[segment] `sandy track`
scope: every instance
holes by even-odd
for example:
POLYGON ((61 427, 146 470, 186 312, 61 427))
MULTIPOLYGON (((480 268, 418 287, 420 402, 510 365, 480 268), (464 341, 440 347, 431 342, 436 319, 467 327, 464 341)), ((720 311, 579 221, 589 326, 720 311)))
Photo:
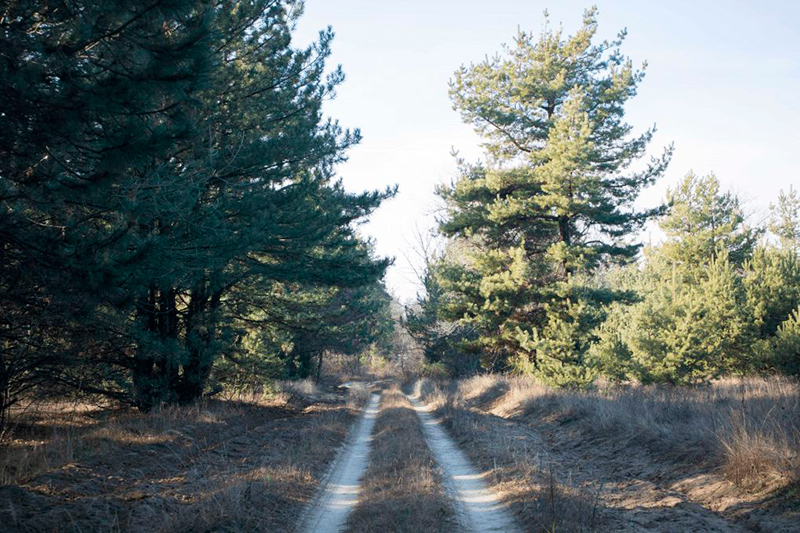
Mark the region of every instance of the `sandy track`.
POLYGON ((365 407, 361 418, 355 431, 345 444, 327 475, 317 496, 301 517, 296 530, 302 533, 337 533, 342 530, 349 514, 357 503, 360 486, 360 480, 366 471, 371 442, 372 431, 378 414, 379 394, 373 394, 365 407))
POLYGON ((453 500, 458 520, 464 531, 477 533, 486 532, 501 532, 512 533, 520 530, 496 494, 488 489, 481 476, 444 430, 437 419, 415 398, 408 396, 421 421, 428 444, 437 462, 443 471, 443 480, 453 500))

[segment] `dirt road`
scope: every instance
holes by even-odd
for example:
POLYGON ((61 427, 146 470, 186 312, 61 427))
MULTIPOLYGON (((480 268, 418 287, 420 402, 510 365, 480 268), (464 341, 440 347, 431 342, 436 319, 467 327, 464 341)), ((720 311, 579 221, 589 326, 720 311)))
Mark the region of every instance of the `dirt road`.
MULTIPOLYGON (((490 532, 516 533, 519 529, 496 495, 486 487, 479 473, 440 426, 438 422, 417 399, 409 397, 422 424, 427 444, 441 469, 443 481, 453 502, 460 531, 467 533, 490 532)), ((296 530, 301 533, 337 533, 343 531, 348 517, 358 502, 362 478, 368 466, 368 458, 372 444, 372 433, 378 413, 379 395, 373 393, 353 434, 339 454, 317 496, 301 517, 296 530)))
POLYGON ((418 399, 408 396, 416 412, 422 422, 430 449, 443 471, 443 479, 448 487, 455 505, 457 519, 465 532, 498 532, 513 533, 519 529, 497 495, 488 489, 482 479, 482 475, 477 471, 463 453, 441 427, 440 423, 418 399))
POLYGON ((366 406, 356 429, 339 454, 314 501, 302 516, 296 530, 305 533, 337 533, 342 530, 349 514, 357 503, 360 480, 366 470, 371 443, 372 433, 378 411, 380 394, 372 394, 366 406))

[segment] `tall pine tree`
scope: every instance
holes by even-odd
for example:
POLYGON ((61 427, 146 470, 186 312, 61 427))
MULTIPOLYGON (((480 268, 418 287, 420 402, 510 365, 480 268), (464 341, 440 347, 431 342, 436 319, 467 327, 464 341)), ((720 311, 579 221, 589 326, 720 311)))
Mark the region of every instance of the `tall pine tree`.
POLYGON ((265 0, 219 6, 214 21, 216 65, 207 88, 200 96, 203 111, 198 120, 202 134, 177 168, 185 177, 192 204, 187 216, 147 225, 150 230, 177 238, 180 253, 178 274, 166 286, 155 277, 137 306, 140 329, 157 343, 141 342, 135 356, 135 386, 145 405, 164 400, 191 401, 202 394, 216 358, 232 348, 231 319, 242 305, 258 305, 251 294, 241 299, 240 285, 284 283, 291 287, 357 287, 378 282, 389 262, 375 259, 355 233, 354 222, 370 214, 392 191, 350 194, 334 178, 334 165, 344 160, 344 151, 361 139, 358 131, 343 130, 336 122, 322 117, 322 105, 344 78, 339 67, 326 75, 325 67, 333 34, 330 28, 320 33, 319 41, 304 49, 293 48, 291 36, 302 10, 302 2, 265 0), (172 314, 176 327, 163 328, 162 322, 172 314))
POLYGON ((344 78, 340 69, 325 73, 333 31, 322 31, 317 42, 302 50, 292 46, 292 34, 304 4, 293 0, 208 3, 168 0, 149 4, 14 2, 0 18, 0 92, 6 103, 0 118, 0 255, 0 296, 3 306, 0 381, 5 399, 43 383, 67 385, 132 401, 145 410, 161 402, 190 401, 202 395, 216 359, 236 348, 238 318, 266 303, 242 294, 241 287, 284 285, 303 291, 359 291, 376 285, 390 261, 374 257, 355 229, 356 222, 371 213, 393 190, 351 194, 335 179, 334 168, 361 136, 322 116, 322 105, 344 78))
POLYGON ((626 32, 613 41, 592 42, 597 30, 597 10, 586 11, 581 29, 570 38, 546 25, 540 37, 522 31, 504 54, 458 70, 449 91, 455 107, 483 138, 489 161, 485 164, 461 164, 461 175, 451 186, 438 189, 447 207, 440 229, 448 237, 469 239, 473 250, 468 259, 445 270, 446 287, 453 295, 445 315, 478 326, 487 364, 507 364, 509 359, 551 381, 568 381, 582 371, 588 325, 577 323, 594 314, 578 310, 612 297, 576 286, 576 275, 606 264, 633 260, 641 245, 629 239, 658 209, 639 211, 632 206, 640 191, 661 176, 670 159, 671 147, 635 172, 629 167, 644 156, 655 129, 631 137, 632 127, 624 121, 624 105, 635 93, 643 75, 619 50, 626 32))
POLYGON ((0 325, 3 393, 8 399, 32 386, 80 382, 85 390, 101 389, 120 397, 125 393, 118 387, 105 388, 106 382, 126 379, 105 363, 122 358, 133 344, 125 323, 138 285, 158 255, 169 250, 166 241, 142 236, 139 227, 142 215, 156 206, 164 212, 185 208, 182 178, 166 169, 191 146, 194 138, 199 95, 212 68, 210 3, 170 0, 153 3, 16 1, 4 7, 0 27, 0 96, 4 102, 0 120, 0 305, 4 310, 0 325))

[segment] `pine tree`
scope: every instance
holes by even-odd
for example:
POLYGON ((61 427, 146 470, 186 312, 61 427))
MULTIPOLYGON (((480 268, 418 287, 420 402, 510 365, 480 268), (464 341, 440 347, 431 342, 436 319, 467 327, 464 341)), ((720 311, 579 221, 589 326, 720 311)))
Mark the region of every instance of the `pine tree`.
POLYGON ((3 368, 17 374, 2 377, 4 394, 43 384, 80 383, 85 391, 102 391, 122 398, 125 392, 116 386, 127 369, 105 363, 121 356, 132 346, 127 324, 134 289, 153 263, 148 261, 169 249, 165 241, 140 236, 137 225, 141 215, 157 202, 161 211, 184 208, 181 178, 164 168, 192 144, 198 96, 214 63, 210 51, 210 5, 176 0, 151 4, 14 2, 5 7, 0 27, 0 95, 5 103, 0 118, 0 231, 1 239, 0 293, 4 315, 0 328, 3 368))
MULTIPOLYGON (((671 155, 671 147, 637 172, 628 171, 630 164, 644 156, 655 129, 631 138, 632 127, 624 122, 624 105, 634 95, 643 75, 619 50, 626 32, 613 41, 591 44, 597 29, 596 8, 585 12, 582 29, 568 38, 546 26, 540 38, 522 31, 505 54, 459 70, 450 86, 454 106, 484 139, 489 163, 472 165, 461 162, 460 177, 451 186, 438 189, 447 210, 439 228, 448 237, 470 240, 472 253, 463 262, 443 271, 446 289, 454 295, 444 309, 445 317, 477 326, 489 364, 507 364, 510 358, 525 358, 530 368, 539 369, 538 353, 546 345, 570 348, 551 353, 567 367, 582 367, 585 343, 563 338, 567 330, 555 323, 574 323, 569 315, 584 305, 595 306, 603 296, 570 289, 570 277, 603 265, 631 261, 641 246, 629 239, 658 209, 638 211, 632 206, 640 191, 663 174, 671 155), (584 301, 572 299, 580 292, 584 301)), ((589 324, 576 326, 584 331, 589 324)))
POLYGON ((659 224, 667 236, 667 241, 661 248, 660 252, 672 262, 696 265, 712 262, 717 256, 720 249, 726 250, 731 261, 739 266, 751 256, 758 240, 763 232, 746 224, 746 217, 737 196, 728 191, 722 193, 719 181, 714 174, 701 177, 689 172, 677 188, 668 192, 668 201, 671 207, 668 214, 660 220, 659 224))
POLYGON ((303 378, 315 375, 319 379, 324 353, 331 352, 348 356, 357 356, 376 343, 385 343, 392 334, 392 320, 390 310, 391 297, 381 285, 375 284, 355 289, 334 289, 325 294, 315 291, 307 293, 309 299, 298 306, 296 292, 292 295, 296 314, 289 319, 295 324, 291 349, 283 354, 288 377, 303 378))
POLYGON ((422 275, 423 293, 417 296, 416 305, 407 307, 403 324, 410 334, 422 348, 423 354, 427 362, 434 363, 441 361, 447 350, 445 342, 446 336, 440 330, 440 322, 437 315, 442 295, 442 289, 436 278, 434 262, 428 262, 422 275))
POLYGON ((518 370, 536 375, 541 381, 556 386, 570 386, 585 387, 592 383, 597 376, 598 371, 586 356, 596 336, 596 328, 605 320, 605 311, 596 301, 596 294, 585 294, 587 285, 572 277, 569 282, 559 284, 558 289, 564 293, 558 293, 542 306, 547 317, 544 327, 530 334, 521 328, 517 331, 517 339, 520 344, 520 351, 514 363, 518 370), (534 367, 532 361, 537 362, 534 367))
POLYGON ((674 266, 669 266, 651 293, 647 294, 643 302, 634 305, 626 316, 623 336, 631 362, 630 367, 635 373, 631 376, 646 382, 696 383, 735 372, 745 372, 753 365, 751 347, 754 336, 753 327, 746 310, 744 291, 734 266, 728 259, 727 252, 723 249, 710 265, 703 267, 702 275, 694 275, 674 266))
MULTIPOLYGON (((394 191, 348 194, 334 178, 334 165, 344 159, 344 151, 361 139, 358 131, 343 130, 335 121, 323 119, 321 106, 344 78, 340 68, 324 74, 333 34, 330 28, 320 33, 320 41, 301 51, 292 47, 291 35, 302 9, 299 2, 265 0, 218 9, 214 22, 217 62, 207 89, 199 96, 204 110, 198 118, 202 134, 179 167, 190 185, 191 208, 186 216, 147 225, 151 229, 174 236, 184 254, 177 260, 178 273, 166 287, 158 278, 149 283, 149 296, 138 306, 142 328, 151 332, 163 316, 176 315, 178 326, 162 339, 162 347, 153 352, 144 343, 136 354, 137 390, 144 390, 145 404, 166 400, 190 401, 201 396, 217 357, 224 352, 231 339, 229 309, 239 307, 242 294, 236 287, 278 283, 301 287, 357 287, 375 283, 383 274, 390 261, 376 260, 356 234, 353 223, 369 214, 394 191), (154 380, 162 384, 158 392, 147 389, 154 380), (179 298, 187 302, 185 309, 176 309, 179 298), (162 367, 159 360, 171 361, 162 367)), ((246 296, 244 305, 260 306, 251 294, 246 296)))
POLYGON ((425 268, 421 276, 423 291, 417 298, 415 304, 406 307, 402 325, 421 348, 426 363, 432 365, 444 365, 448 372, 455 376, 473 373, 478 367, 479 359, 463 349, 476 340, 470 327, 456 322, 445 320, 440 316, 447 293, 442 284, 439 269, 446 266, 443 255, 427 258, 425 268))
POLYGON ((747 305, 760 339, 765 339, 775 334, 780 324, 788 319, 793 310, 800 304, 800 260, 795 252, 762 247, 758 247, 752 258, 744 264, 742 275, 747 297, 747 305))
POLYGON ((793 312, 780 326, 775 336, 772 340, 772 347, 771 361, 775 368, 787 375, 800 376, 800 306, 793 311, 793 312))
POLYGON ((794 267, 791 260, 773 251, 754 248, 759 231, 748 227, 735 195, 720 190, 719 183, 713 175, 701 179, 690 173, 677 189, 668 193, 670 212, 659 221, 668 238, 666 242, 646 251, 646 262, 643 268, 619 277, 614 282, 638 293, 640 301, 628 306, 616 305, 609 314, 609 320, 598 332, 599 341, 591 348, 593 358, 607 375, 620 379, 682 383, 702 382, 722 375, 751 372, 761 366, 761 340, 771 335, 793 307, 787 309, 783 299, 793 306, 794 267))
POLYGON ((794 250, 800 252, 800 198, 795 188, 790 186, 788 192, 780 191, 778 203, 770 205, 771 217, 769 228, 780 240, 782 248, 789 250, 794 250))
POLYGON ((318 43, 297 50, 290 39, 303 5, 292 0, 209 3, 172 0, 145 5, 98 2, 91 5, 15 3, 4 11, 0 24, 0 91, 7 104, 0 116, 0 227, 2 260, 0 295, 5 313, 1 327, 4 374, 0 376, 6 394, 47 381, 114 396, 147 410, 161 402, 190 401, 202 395, 217 359, 236 350, 238 320, 266 304, 242 293, 241 287, 292 285, 301 293, 330 289, 357 292, 376 285, 390 261, 376 257, 357 235, 355 225, 395 191, 349 194, 335 178, 334 167, 360 136, 323 117, 321 107, 343 78, 340 68, 325 74, 333 31, 321 31, 318 43))

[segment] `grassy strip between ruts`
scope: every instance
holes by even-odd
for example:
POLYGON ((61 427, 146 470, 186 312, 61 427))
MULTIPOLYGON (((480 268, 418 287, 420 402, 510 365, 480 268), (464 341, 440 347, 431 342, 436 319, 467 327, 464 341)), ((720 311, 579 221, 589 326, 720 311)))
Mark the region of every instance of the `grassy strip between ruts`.
POLYGON ((59 406, 57 411, 45 405, 0 451, 3 484, 0 488, 0 518, 4 531, 151 531, 158 532, 199 531, 289 531, 301 509, 312 498, 321 479, 357 415, 357 409, 367 396, 367 390, 353 390, 347 395, 294 386, 292 391, 274 396, 209 401, 186 407, 169 407, 146 414, 59 406))
POLYGON ((348 521, 347 531, 352 533, 384 531, 417 533, 451 531, 455 528, 454 513, 452 503, 444 490, 440 473, 428 448, 420 422, 410 403, 396 385, 383 394, 378 417, 374 430, 368 470, 363 478, 359 501, 348 521))

